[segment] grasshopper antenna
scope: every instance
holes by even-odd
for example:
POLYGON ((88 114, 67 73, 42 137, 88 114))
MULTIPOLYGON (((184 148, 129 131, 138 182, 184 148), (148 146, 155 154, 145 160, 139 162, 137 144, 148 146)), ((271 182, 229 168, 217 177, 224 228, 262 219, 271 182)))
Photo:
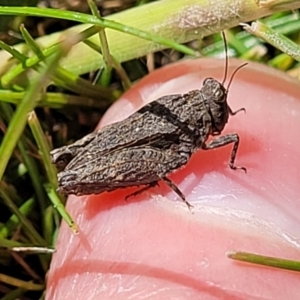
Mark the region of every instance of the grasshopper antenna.
MULTIPOLYGON (((224 31, 222 31, 222 37, 224 42, 225 54, 225 68, 224 77, 222 83, 223 86, 225 82, 227 77, 228 71, 228 65, 229 61, 228 56, 228 47, 226 37, 224 31)), ((242 68, 248 64, 249 63, 245 63, 235 69, 235 70, 231 76, 229 83, 227 87, 227 91, 228 91, 231 84, 236 73, 242 68)))
POLYGON ((222 83, 222 85, 223 87, 226 80, 228 71, 228 50, 226 38, 224 31, 222 31, 222 37, 224 42, 225 54, 225 68, 224 77, 222 83))
POLYGON ((228 82, 227 90, 229 90, 229 88, 232 82, 234 77, 239 70, 249 64, 247 63, 245 63, 236 68, 231 76, 229 83, 228 82))
MULTIPOLYGON (((224 42, 225 54, 226 58, 225 59, 225 67, 224 78, 222 82, 222 84, 223 86, 225 82, 227 77, 228 71, 228 61, 229 63, 228 54, 228 47, 226 37, 224 31, 222 31, 222 37, 224 42)), ((234 77, 239 70, 248 64, 249 63, 244 63, 235 69, 235 70, 231 76, 230 80, 227 87, 227 90, 229 90, 229 88, 232 82, 234 77)))

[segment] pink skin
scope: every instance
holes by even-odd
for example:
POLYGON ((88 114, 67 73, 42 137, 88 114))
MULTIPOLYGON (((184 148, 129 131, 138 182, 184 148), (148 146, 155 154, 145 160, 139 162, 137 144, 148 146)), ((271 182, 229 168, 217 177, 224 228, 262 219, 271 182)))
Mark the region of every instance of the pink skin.
MULTIPOLYGON (((300 158, 299 154, 300 104, 299 83, 284 74, 257 64, 251 63, 237 74, 231 86, 228 98, 229 104, 233 111, 245 106, 246 113, 241 112, 231 117, 223 133, 238 133, 241 140, 235 163, 247 168, 247 174, 240 170, 231 170, 228 166, 232 145, 209 151, 200 150, 192 158, 188 165, 170 176, 183 192, 194 207, 191 212, 175 193, 163 183, 143 194, 125 201, 124 197, 137 189, 131 188, 96 195, 80 197, 70 196, 67 207, 80 229, 80 235, 74 236, 64 222, 61 227, 48 279, 47 299, 234 299, 299 299, 300 273, 237 262, 227 258, 226 253, 231 250, 239 250, 291 259, 300 260, 300 158)), ((101 126, 123 119, 146 103, 163 95, 181 93, 200 88, 205 77, 213 77, 221 80, 224 72, 224 61, 201 59, 192 61, 186 61, 171 65, 154 72, 141 81, 112 106, 101 121, 101 126)), ((230 74, 242 62, 230 60, 230 74)))

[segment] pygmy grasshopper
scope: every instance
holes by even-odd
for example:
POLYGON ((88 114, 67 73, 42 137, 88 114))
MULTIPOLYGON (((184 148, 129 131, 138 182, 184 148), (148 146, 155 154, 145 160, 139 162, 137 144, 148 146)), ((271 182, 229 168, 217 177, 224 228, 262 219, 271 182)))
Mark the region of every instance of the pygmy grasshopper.
MULTIPOLYGON (((231 79, 226 90, 223 84, 226 78, 228 61, 226 65, 225 77, 222 83, 212 78, 205 79, 201 90, 194 90, 182 95, 172 95, 164 96, 146 105, 124 120, 107 126, 96 132, 90 134, 72 144, 51 151, 52 162, 65 170, 58 173, 59 191, 65 194, 83 195, 100 193, 126 187, 144 185, 142 189, 131 195, 136 195, 155 185, 162 180, 179 195, 189 208, 191 207, 184 195, 176 185, 168 178, 169 174, 186 164, 193 153, 200 149, 207 150, 221 147, 233 142, 233 147, 230 158, 229 165, 230 169, 246 169, 242 167, 235 166, 235 159, 239 144, 239 137, 236 133, 220 136, 207 143, 208 136, 220 135, 226 124, 230 115, 234 115, 243 109, 233 112, 227 102, 227 94, 231 79)), ((242 65, 233 73, 232 78, 236 72, 242 65)))

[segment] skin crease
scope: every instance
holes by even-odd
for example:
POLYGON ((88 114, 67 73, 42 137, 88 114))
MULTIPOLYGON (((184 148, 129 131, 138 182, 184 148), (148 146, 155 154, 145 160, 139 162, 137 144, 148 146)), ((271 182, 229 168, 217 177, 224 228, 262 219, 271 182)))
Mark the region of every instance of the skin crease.
MULTIPOLYGON (((80 229, 80 235, 74 236, 63 221, 48 277, 46 299, 243 299, 299 299, 300 273, 253 265, 234 261, 225 257, 229 250, 238 250, 291 259, 300 260, 300 219, 299 178, 300 160, 298 152, 299 147, 300 109, 299 83, 281 72, 252 63, 245 67, 237 73, 230 88, 228 102, 233 111, 245 106, 246 111, 231 117, 222 134, 238 133, 241 139, 235 165, 247 167, 247 174, 240 170, 231 170, 228 166, 232 145, 208 151, 200 150, 194 155, 187 166, 170 176, 183 192, 194 207, 191 213, 179 197, 163 183, 136 197, 124 201, 124 197, 137 189, 132 188, 96 195, 69 198, 67 207, 80 229)), ((163 95, 181 93, 201 87, 204 78, 213 77, 222 81, 224 66, 224 61, 201 59, 173 64, 154 72, 138 83, 110 108, 101 121, 101 126, 121 120, 146 103, 163 95)), ((243 62, 230 59, 229 75, 243 62)))

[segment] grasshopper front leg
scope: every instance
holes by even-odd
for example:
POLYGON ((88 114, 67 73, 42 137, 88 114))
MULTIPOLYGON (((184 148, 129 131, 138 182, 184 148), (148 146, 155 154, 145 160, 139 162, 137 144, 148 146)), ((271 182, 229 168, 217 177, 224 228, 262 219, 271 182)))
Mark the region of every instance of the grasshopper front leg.
POLYGON ((246 174, 247 172, 247 171, 245 167, 235 166, 234 161, 235 163, 236 154, 238 149, 239 143, 239 136, 236 134, 230 134, 222 136, 221 136, 211 141, 207 144, 203 144, 202 149, 204 150, 208 150, 221 147, 231 143, 234 143, 230 158, 229 167, 234 170, 239 169, 243 170, 246 174))

